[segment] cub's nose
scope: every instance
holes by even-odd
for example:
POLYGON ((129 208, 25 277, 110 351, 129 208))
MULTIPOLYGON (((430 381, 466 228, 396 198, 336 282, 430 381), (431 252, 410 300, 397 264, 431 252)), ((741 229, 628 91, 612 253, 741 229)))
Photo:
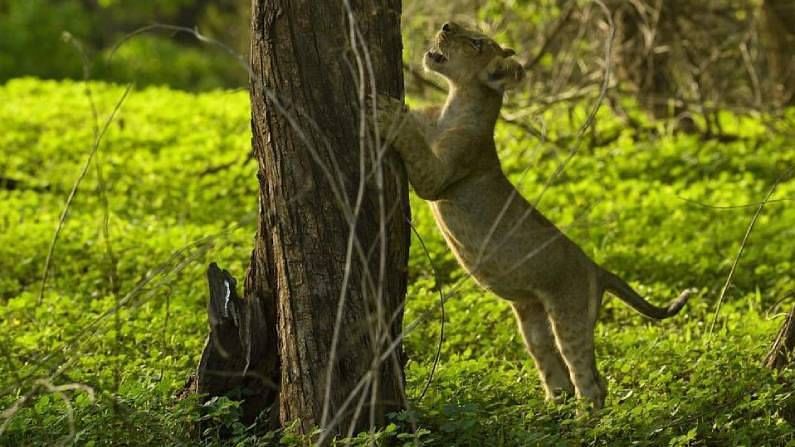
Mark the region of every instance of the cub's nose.
POLYGON ((451 22, 447 22, 443 24, 441 30, 443 32, 452 32, 454 27, 454 24, 451 22))

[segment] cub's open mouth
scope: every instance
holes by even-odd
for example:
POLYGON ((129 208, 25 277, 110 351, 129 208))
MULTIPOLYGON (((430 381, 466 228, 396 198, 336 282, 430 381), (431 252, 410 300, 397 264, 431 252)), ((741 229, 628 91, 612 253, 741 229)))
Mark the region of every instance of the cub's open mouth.
POLYGON ((442 53, 431 50, 427 52, 428 57, 434 62, 438 64, 443 64, 443 63, 447 62, 448 59, 442 53))

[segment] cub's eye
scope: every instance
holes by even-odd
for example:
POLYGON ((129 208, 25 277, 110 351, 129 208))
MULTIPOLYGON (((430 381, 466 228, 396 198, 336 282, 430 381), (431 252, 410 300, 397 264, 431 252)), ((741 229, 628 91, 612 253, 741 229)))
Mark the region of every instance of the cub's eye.
POLYGON ((470 39, 470 43, 474 49, 478 50, 476 51, 481 51, 483 47, 483 39, 470 39))

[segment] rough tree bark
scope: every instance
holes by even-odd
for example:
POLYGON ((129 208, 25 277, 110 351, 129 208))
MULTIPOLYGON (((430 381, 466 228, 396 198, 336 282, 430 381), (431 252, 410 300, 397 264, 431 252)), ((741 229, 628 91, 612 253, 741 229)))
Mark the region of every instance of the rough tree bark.
POLYGON ((781 105, 790 106, 795 105, 795 74, 792 69, 795 65, 795 57, 792 48, 795 43, 795 8, 790 0, 764 0, 762 7, 762 17, 760 29, 764 49, 767 55, 768 73, 773 83, 772 99, 781 105))
POLYGON ((376 92, 402 98, 400 0, 361 1, 319 0, 252 0, 251 45, 251 91, 253 150, 259 165, 259 219, 255 246, 245 281, 243 299, 236 298, 232 276, 214 266, 209 269, 211 332, 197 380, 199 391, 217 395, 243 388, 244 417, 250 420, 262 410, 271 407, 282 424, 298 419, 303 433, 318 425, 334 434, 382 423, 386 413, 404 408, 404 355, 400 343, 409 240, 407 184, 403 168, 393 154, 382 152, 359 104, 376 92))

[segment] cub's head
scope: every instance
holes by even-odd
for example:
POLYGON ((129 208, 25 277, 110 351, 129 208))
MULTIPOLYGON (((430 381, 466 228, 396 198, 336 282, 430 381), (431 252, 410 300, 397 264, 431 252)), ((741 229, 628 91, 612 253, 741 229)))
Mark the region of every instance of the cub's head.
POLYGON ((425 53, 424 62, 426 69, 439 73, 450 81, 454 85, 463 87, 477 83, 483 84, 499 93, 516 86, 524 79, 525 72, 521 64, 513 57, 515 53, 512 49, 504 49, 494 41, 481 33, 471 30, 452 22, 446 22, 435 37, 430 50, 425 53))

